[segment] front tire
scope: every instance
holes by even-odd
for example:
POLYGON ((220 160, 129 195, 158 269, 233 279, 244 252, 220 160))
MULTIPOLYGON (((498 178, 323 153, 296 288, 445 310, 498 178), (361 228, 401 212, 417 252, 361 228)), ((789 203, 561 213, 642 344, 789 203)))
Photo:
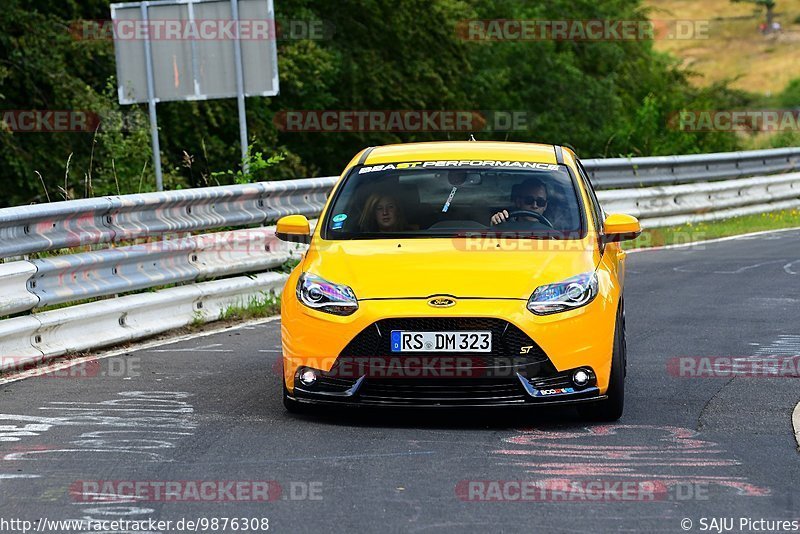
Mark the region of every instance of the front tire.
POLYGON ((608 398, 605 400, 581 406, 578 409, 581 416, 592 421, 605 422, 615 422, 622 416, 624 408, 624 393, 627 362, 625 328, 625 315, 623 303, 621 301, 616 324, 609 386, 606 394, 608 398))

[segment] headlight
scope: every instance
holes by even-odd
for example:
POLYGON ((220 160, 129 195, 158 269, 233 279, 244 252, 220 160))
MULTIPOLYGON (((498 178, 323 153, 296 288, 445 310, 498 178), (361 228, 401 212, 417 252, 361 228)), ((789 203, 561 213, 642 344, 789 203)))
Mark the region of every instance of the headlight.
POLYGON ((320 277, 309 273, 303 273, 299 278, 296 290, 298 300, 308 307, 332 314, 345 316, 354 313, 359 307, 353 290, 348 286, 331 283, 320 277))
POLYGON ((530 311, 538 315, 546 315, 580 307, 586 305, 594 299, 598 292, 598 280, 595 272, 578 275, 558 283, 541 286, 534 291, 528 302, 527 307, 530 311))

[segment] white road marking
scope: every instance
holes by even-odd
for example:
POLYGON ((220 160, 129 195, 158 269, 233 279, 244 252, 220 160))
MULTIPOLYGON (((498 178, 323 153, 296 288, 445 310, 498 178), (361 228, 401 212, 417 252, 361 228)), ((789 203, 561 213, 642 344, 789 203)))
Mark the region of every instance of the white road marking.
POLYGON ((81 494, 81 498, 95 502, 112 502, 120 504, 125 503, 136 502, 137 499, 141 500, 145 498, 145 496, 133 495, 126 495, 110 493, 103 493, 87 492, 81 494), (91 497, 91 499, 87 498, 91 497))
POLYGON ((800 335, 790 334, 783 334, 778 336, 778 339, 767 345, 762 346, 756 351, 756 355, 765 356, 796 356, 800 357, 800 335))
POLYGON ((784 262, 785 260, 781 259, 779 260, 767 261, 745 266, 731 271, 714 271, 713 274, 738 274, 743 272, 747 270, 753 269, 767 265, 784 262))
POLYGON ((111 434, 163 434, 177 436, 190 436, 195 434, 188 432, 183 432, 163 430, 104 430, 100 431, 97 431, 81 434, 81 437, 88 438, 96 438, 111 434))
POLYGON ((149 353, 176 353, 191 352, 214 353, 231 353, 235 351, 228 349, 209 349, 187 348, 182 349, 153 349, 142 352, 149 353))
POLYGON ((784 271, 788 274, 792 275, 796 275, 799 273, 798 272, 792 269, 792 266, 798 263, 800 263, 800 259, 798 259, 784 265, 784 271))
POLYGON ((19 441, 24 437, 28 437, 37 436, 41 433, 47 431, 59 421, 57 419, 32 416, 28 416, 7 414, 0 414, 0 421, 13 421, 27 423, 23 426, 11 425, 4 425, 0 426, 0 442, 6 442, 19 441))
POLYGON ((783 229, 769 230, 731 236, 687 243, 668 245, 657 247, 648 247, 626 250, 626 253, 644 252, 648 251, 665 250, 693 247, 703 245, 735 240, 747 239, 767 234, 776 234, 791 231, 800 230, 800 227, 792 227, 783 229))
POLYGON ((3 460, 26 460, 32 457, 48 459, 51 454, 59 455, 81 453, 109 453, 129 455, 135 454, 144 455, 147 461, 171 461, 149 450, 175 448, 175 441, 191 433, 182 431, 197 428, 193 419, 194 408, 182 399, 190 398, 192 393, 172 391, 119 391, 115 399, 91 403, 76 403, 90 406, 62 406, 71 403, 64 401, 52 401, 38 409, 60 412, 61 417, 40 417, 21 415, 0 414, 0 421, 28 423, 24 426, 0 425, 0 441, 19 441, 27 437, 35 437, 57 426, 79 426, 102 425, 105 429, 88 432, 69 442, 71 447, 63 448, 13 452, 4 456, 3 460), (125 434, 118 437, 112 434, 125 434))
POLYGON ((122 452, 124 455, 137 454, 149 457, 152 462, 171 462, 175 460, 165 458, 165 457, 159 454, 145 451, 118 449, 114 449, 68 448, 66 449, 58 449, 38 450, 10 453, 5 455, 3 459, 7 461, 30 460, 29 456, 40 455, 58 454, 62 453, 66 454, 85 453, 90 453, 93 455, 104 453, 111 453, 119 456, 122 452))
POLYGON ((203 332, 183 335, 164 340, 159 340, 135 344, 123 349, 115 349, 95 355, 79 358, 53 364, 47 364, 29 371, 24 371, 0 378, 0 385, 16 382, 45 373, 52 373, 91 361, 100 360, 123 355, 127 355, 133 352, 146 351, 151 348, 161 347, 186 341, 210 336, 231 331, 252 327, 280 320, 280 316, 272 316, 272 317, 256 319, 236 325, 226 326, 203 332))
POLYGON ((194 413, 194 408, 162 409, 123 408, 93 407, 39 407, 39 410, 77 411, 84 411, 96 413, 112 411, 121 412, 132 412, 136 413, 151 412, 177 414, 194 413))
POLYGON ((713 271, 709 272, 701 270, 692 270, 692 264, 681 265, 673 268, 673 271, 682 273, 709 274, 739 274, 745 271, 772 264, 785 262, 785 259, 781 259, 777 260, 774 260, 747 265, 734 270, 720 271, 713 271))
POLYGON ((387 457, 407 456, 430 455, 436 454, 436 451, 408 451, 406 452, 380 453, 371 453, 348 455, 324 456, 317 456, 290 458, 283 458, 273 461, 277 462, 322 461, 337 460, 365 459, 387 457))
POLYGON ((172 349, 156 349, 145 351, 144 352, 156 353, 175 352, 235 352, 230 349, 220 349, 217 347, 223 347, 224 345, 220 343, 216 343, 194 348, 172 349))

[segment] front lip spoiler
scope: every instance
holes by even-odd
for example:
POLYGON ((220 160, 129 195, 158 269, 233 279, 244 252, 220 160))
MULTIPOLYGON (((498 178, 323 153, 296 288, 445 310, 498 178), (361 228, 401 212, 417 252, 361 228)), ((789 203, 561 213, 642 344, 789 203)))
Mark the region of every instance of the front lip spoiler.
POLYGON ((482 403, 437 404, 433 403, 405 403, 388 401, 384 402, 372 402, 341 400, 335 400, 329 397, 311 398, 288 396, 290 400, 306 405, 335 406, 354 408, 389 407, 395 408, 428 409, 447 409, 454 410, 466 408, 530 408, 574 405, 592 403, 608 399, 606 395, 601 395, 596 397, 562 400, 532 402, 482 403))
POLYGON ((540 395, 541 390, 536 388, 521 374, 517 372, 517 376, 526 392, 529 396, 535 399, 539 402, 543 402, 542 399, 566 399, 576 397, 584 397, 588 394, 599 393, 599 388, 595 386, 586 387, 578 391, 567 392, 548 395, 540 395))
POLYGON ((305 394, 315 396, 335 398, 352 398, 357 393, 366 377, 367 376, 362 376, 348 389, 341 392, 318 392, 301 388, 296 386, 294 390, 299 391, 305 394))
POLYGON ((316 392, 296 386, 294 391, 301 392, 301 396, 287 394, 289 399, 304 404, 362 407, 373 406, 378 406, 436 408, 469 408, 492 407, 508 407, 512 406, 523 407, 580 404, 590 402, 595 402, 607 399, 607 395, 599 395, 599 388, 594 386, 573 392, 555 394, 546 396, 536 395, 540 391, 535 388, 522 375, 516 374, 527 394, 527 398, 504 401, 499 399, 488 402, 471 402, 466 399, 461 399, 456 403, 452 403, 452 399, 435 399, 431 398, 425 399, 403 398, 377 400, 360 398, 357 394, 365 379, 366 375, 360 377, 353 386, 343 392, 316 392))

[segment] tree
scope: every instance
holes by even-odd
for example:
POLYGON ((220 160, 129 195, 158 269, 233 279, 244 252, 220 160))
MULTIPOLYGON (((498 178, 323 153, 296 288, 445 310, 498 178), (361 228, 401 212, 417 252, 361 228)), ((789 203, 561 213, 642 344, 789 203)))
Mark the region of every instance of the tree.
MULTIPOLYGON (((692 87, 674 58, 655 51, 650 40, 587 42, 563 40, 495 41, 465 40, 456 29, 467 20, 647 20, 641 0, 341 0, 282 0, 276 3, 277 21, 322 21, 333 30, 322 39, 278 38, 280 96, 247 99, 248 129, 268 166, 255 178, 265 180, 334 175, 361 148, 378 144, 467 138, 466 132, 389 131, 301 132, 280 130, 274 121, 278 113, 294 110, 457 110, 525 113, 526 125, 511 131, 475 131, 479 140, 569 143, 584 157, 711 152, 740 149, 739 139, 730 132, 689 133, 669 127, 669 117, 682 110, 727 109, 750 106, 749 94, 732 92, 724 84, 700 89, 692 87)), ((87 110, 109 119, 122 118, 122 127, 112 120, 101 121, 100 130, 86 133, 18 133, 0 123, 0 164, 5 178, 0 207, 46 201, 45 186, 52 200, 152 190, 154 186, 146 106, 119 106, 116 96, 114 47, 111 41, 76 38, 70 30, 76 21, 109 19, 111 0, 5 0, 0 15, 0 110, 87 110)), ((222 184, 248 178, 239 174, 238 122, 235 99, 159 103, 161 151, 166 189, 222 184)))

